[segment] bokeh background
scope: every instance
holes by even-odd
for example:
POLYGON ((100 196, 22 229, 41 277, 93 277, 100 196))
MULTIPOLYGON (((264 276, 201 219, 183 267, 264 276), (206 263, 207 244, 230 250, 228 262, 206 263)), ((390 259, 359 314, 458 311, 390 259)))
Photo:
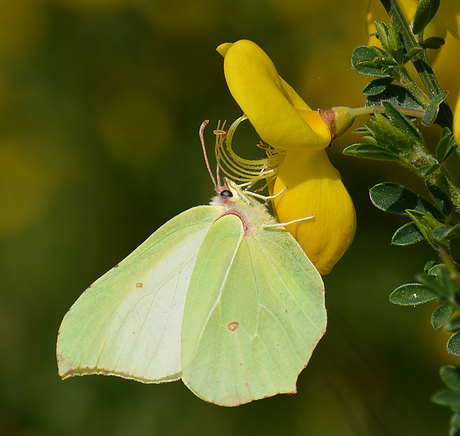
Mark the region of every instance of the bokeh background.
MULTIPOLYGON (((197 130, 204 119, 233 121, 241 113, 225 86, 221 58, 214 49, 221 43, 248 37, 263 47, 275 62, 281 75, 316 109, 338 105, 361 106, 364 81, 349 66, 353 48, 366 42, 366 0, 326 2, 318 0, 0 0, 0 332, 0 435, 40 436, 103 435, 233 435, 274 434, 334 436, 439 435, 447 433, 449 411, 431 403, 430 396, 442 385, 438 378, 438 366, 452 361, 445 352, 446 334, 433 331, 429 323, 431 307, 401 308, 388 303, 388 294, 397 286, 410 280, 434 254, 424 244, 406 248, 390 247, 391 234, 405 219, 384 214, 371 206, 367 190, 374 184, 386 180, 404 183, 417 190, 420 183, 392 164, 364 161, 341 155, 343 147, 360 139, 351 132, 333 143, 330 154, 357 206, 358 230, 353 246, 326 279, 329 328, 299 380, 297 396, 279 396, 232 409, 220 408, 197 399, 181 382, 150 386, 112 377, 82 377, 61 381, 57 374, 55 355, 56 334, 63 315, 86 287, 135 248, 161 224, 189 207, 207 203, 213 192, 200 149, 197 130)), ((249 145, 256 141, 247 128, 249 145)), ((208 146, 213 146, 212 133, 208 132, 208 146)), ((245 143, 244 131, 238 138, 245 143)))

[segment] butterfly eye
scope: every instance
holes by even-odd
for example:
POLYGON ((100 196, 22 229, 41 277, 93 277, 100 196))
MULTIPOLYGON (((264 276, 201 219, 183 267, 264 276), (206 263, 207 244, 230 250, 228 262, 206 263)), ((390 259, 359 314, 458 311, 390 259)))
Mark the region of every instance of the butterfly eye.
POLYGON ((229 198, 233 197, 233 196, 232 192, 228 189, 225 189, 220 192, 220 196, 225 198, 229 198))

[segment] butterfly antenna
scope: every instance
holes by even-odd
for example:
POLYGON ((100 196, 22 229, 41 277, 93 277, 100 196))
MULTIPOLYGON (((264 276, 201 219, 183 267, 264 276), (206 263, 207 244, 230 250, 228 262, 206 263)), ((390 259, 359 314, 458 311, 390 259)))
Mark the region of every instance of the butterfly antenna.
POLYGON ((222 157, 221 148, 222 150, 223 143, 227 136, 228 132, 223 129, 225 122, 220 126, 220 121, 217 127, 217 130, 214 130, 214 134, 216 135, 216 162, 217 160, 216 176, 219 188, 225 189, 229 189, 226 178, 224 176, 224 185, 222 185, 220 174, 220 161, 222 157))
MULTIPOLYGON (((220 167, 219 163, 221 158, 221 147, 222 143, 225 138, 226 134, 226 131, 220 138, 219 143, 216 160, 217 160, 216 176, 219 187, 222 187, 223 186, 221 182, 220 175, 220 167)), ((227 190, 228 188, 227 183, 225 177, 224 178, 225 186, 224 186, 227 190)))
POLYGON ((217 155, 217 159, 216 178, 219 185, 219 186, 223 186, 221 185, 220 174, 220 166, 219 164, 221 156, 220 151, 220 143, 219 146, 217 155))
POLYGON ((208 124, 210 120, 205 120, 201 125, 199 130, 199 134, 205 161, 207 168, 213 183, 216 190, 217 191, 218 190, 218 186, 216 182, 216 180, 211 170, 208 159, 206 151, 205 143, 204 138, 204 130, 208 124))

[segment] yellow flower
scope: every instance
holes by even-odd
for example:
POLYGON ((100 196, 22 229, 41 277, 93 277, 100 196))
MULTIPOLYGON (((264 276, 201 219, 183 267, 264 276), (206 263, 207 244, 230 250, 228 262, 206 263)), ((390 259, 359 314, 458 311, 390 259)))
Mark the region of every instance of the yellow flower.
POLYGON ((261 138, 269 144, 279 149, 323 149, 331 142, 331 134, 330 130, 318 111, 313 111, 293 89, 279 76, 273 63, 263 50, 250 40, 241 40, 235 43, 228 43, 220 45, 217 49, 224 58, 224 71, 227 84, 232 95, 250 121, 261 138))
POLYGON ((453 36, 450 32, 447 32, 445 39, 446 43, 442 48, 433 66, 434 71, 442 89, 450 91, 446 101, 451 105, 454 112, 453 129, 455 139, 458 146, 460 147, 460 78, 458 74, 458 70, 460 67, 460 41, 453 36))
POLYGON ((440 22, 447 32, 446 37, 446 43, 436 61, 434 68, 443 89, 446 83, 450 94, 447 101, 453 102, 454 113, 453 130, 454 136, 457 144, 460 148, 460 79, 458 73, 460 65, 460 2, 457 0, 443 0, 440 5, 438 12, 435 18, 440 22), (441 66, 443 62, 449 66, 443 71, 441 66), (447 61, 443 60, 447 57, 447 61))
POLYGON ((339 173, 330 162, 325 150, 300 150, 287 153, 274 184, 273 194, 280 193, 287 187, 283 193, 273 200, 274 207, 279 221, 284 222, 313 215, 312 219, 288 225, 287 230, 294 236, 318 270, 323 275, 328 273, 349 247, 353 239, 356 228, 356 220, 355 211, 352 200, 343 184, 339 173))
POLYGON ((231 93, 261 138, 276 150, 286 150, 271 191, 279 196, 273 200, 274 211, 281 223, 314 215, 312 219, 286 225, 287 230, 291 232, 321 274, 327 274, 348 248, 354 236, 356 225, 356 217, 352 201, 342 182, 338 172, 329 161, 325 149, 336 135, 342 133, 351 125, 353 118, 347 108, 337 108, 326 112, 312 110, 302 99, 278 74, 270 58, 253 41, 241 40, 235 43, 222 44, 217 49, 224 57, 224 73, 231 93))
POLYGON ((435 19, 439 21, 445 29, 445 30, 450 32, 457 40, 460 40, 460 2, 457 0, 442 0, 435 19))

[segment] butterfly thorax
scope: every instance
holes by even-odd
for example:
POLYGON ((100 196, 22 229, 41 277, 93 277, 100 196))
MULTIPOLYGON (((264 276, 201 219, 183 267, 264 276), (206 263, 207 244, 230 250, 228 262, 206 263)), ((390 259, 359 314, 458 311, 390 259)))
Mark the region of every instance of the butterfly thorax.
POLYGON ((211 204, 216 205, 220 205, 225 207, 225 212, 221 215, 233 214, 239 217, 242 221, 246 233, 251 233, 258 228, 271 224, 276 224, 276 220, 271 216, 264 205, 252 196, 250 195, 249 191, 244 191, 234 182, 230 180, 226 180, 227 186, 221 188, 217 195, 213 197, 211 204))

